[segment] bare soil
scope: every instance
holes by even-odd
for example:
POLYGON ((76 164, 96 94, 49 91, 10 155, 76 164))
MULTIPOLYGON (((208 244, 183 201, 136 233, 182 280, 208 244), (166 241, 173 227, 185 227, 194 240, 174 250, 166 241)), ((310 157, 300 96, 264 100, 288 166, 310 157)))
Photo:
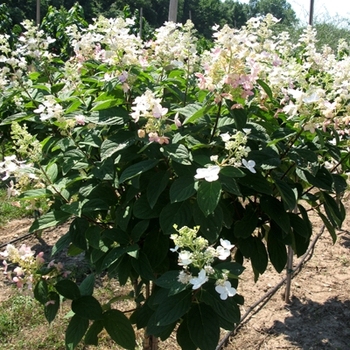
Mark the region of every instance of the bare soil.
MULTIPOLYGON (((350 350, 350 221, 346 220, 341 231, 338 231, 338 238, 334 246, 329 233, 325 230, 317 243, 311 259, 304 264, 302 270, 293 278, 291 286, 291 298, 289 304, 284 301, 285 286, 281 288, 263 303, 250 312, 238 329, 228 339, 224 345, 225 349, 238 350, 261 349, 299 349, 308 350, 329 349, 350 350)), ((242 316, 258 300, 282 280, 286 276, 277 273, 270 265, 265 273, 255 284, 252 271, 247 261, 246 269, 242 275, 238 292, 245 297, 245 303, 241 310, 242 316)), ((45 230, 40 237, 32 235, 21 241, 14 243, 18 246, 24 242, 37 252, 43 251, 49 256, 53 245, 61 235, 67 232, 67 225, 61 227, 45 230)), ((14 220, 4 227, 0 228, 0 246, 26 234, 33 219, 14 220)), ((9 298, 14 291, 13 286, 0 273, 0 302, 9 298)), ((164 343, 159 345, 161 349, 179 349, 175 344, 175 338, 173 336, 164 343)), ((317 218, 313 218, 314 236, 320 231, 322 225, 317 218)), ((69 259, 73 258, 61 255, 59 259, 69 259)), ((346 203, 347 209, 350 214, 350 204, 346 203)), ((298 264, 298 259, 294 260, 294 266, 298 264)))

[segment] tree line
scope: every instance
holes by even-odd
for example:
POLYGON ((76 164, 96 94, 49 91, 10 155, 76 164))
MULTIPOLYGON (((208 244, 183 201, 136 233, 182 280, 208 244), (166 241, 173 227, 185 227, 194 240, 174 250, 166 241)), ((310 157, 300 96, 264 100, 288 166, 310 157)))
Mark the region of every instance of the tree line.
MULTIPOLYGON (((276 17, 281 19, 281 24, 286 27, 295 26, 298 21, 296 15, 291 6, 286 0, 250 0, 248 4, 238 2, 237 0, 179 0, 178 16, 177 21, 184 23, 187 19, 191 19, 200 35, 210 38, 212 33, 211 29, 214 24, 222 25, 226 24, 231 27, 238 28, 245 24, 249 18, 270 13, 276 17)), ((163 25, 168 19, 169 0, 53 0, 41 0, 40 12, 42 18, 45 17, 51 7, 58 9, 62 8, 69 10, 75 3, 79 3, 83 11, 85 20, 89 23, 100 15, 107 17, 115 17, 121 15, 125 6, 128 6, 132 15, 138 16, 142 7, 142 14, 147 24, 152 28, 157 28, 163 25)), ((6 7, 13 25, 18 25, 25 19, 36 20, 36 12, 37 0, 0 0, 0 4, 6 7)))

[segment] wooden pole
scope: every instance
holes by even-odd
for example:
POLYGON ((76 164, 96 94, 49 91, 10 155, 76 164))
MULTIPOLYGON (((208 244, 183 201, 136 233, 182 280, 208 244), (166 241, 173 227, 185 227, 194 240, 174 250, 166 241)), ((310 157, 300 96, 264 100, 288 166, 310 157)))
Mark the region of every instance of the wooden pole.
POLYGON ((177 21, 178 4, 178 0, 170 0, 169 5, 169 10, 168 19, 169 23, 171 21, 176 23, 177 21))
POLYGON ((311 25, 313 25, 314 9, 314 0, 310 0, 310 6, 309 21, 309 25, 313 26, 311 25))
POLYGON ((40 14, 41 0, 37 0, 36 3, 36 25, 39 26, 40 24, 41 16, 40 14))

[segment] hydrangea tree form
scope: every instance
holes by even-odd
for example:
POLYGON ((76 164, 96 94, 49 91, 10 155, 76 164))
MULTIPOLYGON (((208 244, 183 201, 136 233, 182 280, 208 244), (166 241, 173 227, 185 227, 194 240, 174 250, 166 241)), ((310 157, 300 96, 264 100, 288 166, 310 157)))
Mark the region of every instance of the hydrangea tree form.
MULTIPOLYGON (((28 133, 37 138, 35 158, 30 160, 33 169, 32 190, 21 191, 20 180, 14 184, 22 199, 45 198, 50 202, 50 210, 32 224, 31 232, 70 221, 69 231, 53 246, 53 254, 68 247, 72 254, 84 253, 94 272, 79 285, 68 278, 51 283, 40 277, 34 289, 34 296, 43 304, 51 322, 62 297, 71 300, 73 313, 66 332, 66 347, 71 350, 83 339, 86 344, 97 344, 99 334, 104 328, 114 341, 124 348, 133 349, 136 345, 134 327, 146 330, 146 335, 165 340, 174 330, 181 348, 212 350, 218 342, 221 328, 231 330, 240 320, 240 308, 244 298, 236 292, 244 258, 250 259, 256 280, 265 271, 269 260, 279 273, 286 267, 288 245, 298 257, 306 251, 312 234, 310 212, 319 215, 328 229, 334 242, 345 216, 344 206, 334 198, 347 188, 348 157, 350 62, 344 41, 335 53, 326 47, 319 53, 315 48, 315 31, 308 27, 294 46, 285 32, 274 37, 270 28, 277 21, 269 15, 264 18, 252 19, 240 31, 227 27, 215 28, 213 47, 199 54, 192 24, 167 23, 155 31, 153 41, 144 42, 128 30, 133 20, 99 18, 86 29, 67 28, 75 55, 65 62, 47 50, 51 39, 28 22, 24 24, 27 30, 14 50, 8 50, 2 37, 0 83, 4 91, 1 100, 14 107, 12 112, 1 110, 2 126, 14 123, 13 136, 29 159, 33 142, 28 133), (94 295, 94 276, 105 271, 122 285, 131 283, 137 308, 129 315, 115 308, 114 299, 102 305, 94 295)), ((16 165, 16 179, 25 170, 18 155, 0 163, 5 177, 13 175, 6 162, 16 165)))

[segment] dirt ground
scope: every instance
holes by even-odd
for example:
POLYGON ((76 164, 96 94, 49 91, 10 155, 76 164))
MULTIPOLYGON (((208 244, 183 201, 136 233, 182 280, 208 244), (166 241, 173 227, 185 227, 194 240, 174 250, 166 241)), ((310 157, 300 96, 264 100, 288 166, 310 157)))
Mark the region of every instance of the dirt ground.
MULTIPOLYGON (((329 349, 350 350, 350 220, 346 219, 342 230, 338 232, 338 241, 333 245, 329 232, 325 230, 317 243, 311 259, 304 264, 302 270, 293 279, 291 285, 291 303, 285 303, 284 298, 285 285, 283 286, 266 301, 250 312, 237 330, 224 345, 225 349, 237 350, 262 349, 301 349, 306 350, 329 349)), ((252 305, 282 280, 286 276, 276 273, 270 265, 265 274, 254 284, 253 275, 248 263, 237 291, 245 297, 245 304, 241 310, 243 316, 252 305)), ((18 247, 21 243, 25 243, 38 252, 43 250, 49 255, 52 244, 63 234, 67 232, 67 226, 45 230, 39 240, 33 235, 24 240, 15 243, 18 247)), ((32 219, 14 220, 8 225, 0 229, 0 246, 25 234, 32 223, 32 219)), ((0 274, 0 302, 8 298, 13 292, 13 287, 5 281, 3 274, 0 274)), ((313 221, 315 235, 320 232, 321 224, 315 217, 313 221)), ((178 347, 170 344, 168 340, 161 349, 174 349, 178 347)), ((294 266, 298 265, 298 259, 294 260, 294 266)), ((2 247, 0 251, 6 249, 2 247)), ((348 211, 350 216, 350 207, 348 211)))

